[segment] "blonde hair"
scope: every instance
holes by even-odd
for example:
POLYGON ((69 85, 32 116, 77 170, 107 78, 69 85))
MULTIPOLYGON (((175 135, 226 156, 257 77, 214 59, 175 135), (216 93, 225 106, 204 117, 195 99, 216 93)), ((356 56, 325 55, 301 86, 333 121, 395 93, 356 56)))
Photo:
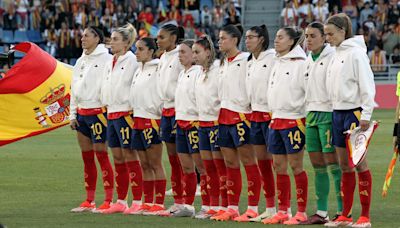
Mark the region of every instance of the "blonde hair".
POLYGON ((117 32, 121 34, 123 41, 128 41, 128 47, 130 48, 136 40, 137 36, 137 32, 133 25, 129 23, 127 23, 127 24, 123 26, 116 29, 115 32, 117 32))

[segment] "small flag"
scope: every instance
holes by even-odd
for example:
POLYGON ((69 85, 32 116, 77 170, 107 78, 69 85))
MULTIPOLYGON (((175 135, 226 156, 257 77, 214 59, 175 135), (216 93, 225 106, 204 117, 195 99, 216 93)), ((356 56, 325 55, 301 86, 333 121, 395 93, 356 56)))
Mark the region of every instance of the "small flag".
POLYGON ((162 17, 166 18, 165 17, 167 16, 165 8, 162 0, 160 0, 159 3, 159 8, 161 12, 162 17))
POLYGON ((382 197, 386 197, 387 195, 387 193, 391 183, 391 181, 393 174, 397 159, 399 155, 399 153, 398 148, 395 148, 392 158, 387 171, 385 179, 383 186, 382 193, 382 197))
POLYGON ((144 22, 145 24, 145 28, 152 37, 156 37, 159 29, 157 27, 146 22, 144 22))
POLYGON ((378 126, 378 124, 376 121, 372 121, 369 127, 366 131, 362 131, 360 127, 356 127, 355 129, 344 132, 347 134, 346 137, 346 146, 348 154, 349 162, 350 166, 353 167, 357 166, 364 158, 367 153, 367 151, 370 141, 375 130, 378 126))

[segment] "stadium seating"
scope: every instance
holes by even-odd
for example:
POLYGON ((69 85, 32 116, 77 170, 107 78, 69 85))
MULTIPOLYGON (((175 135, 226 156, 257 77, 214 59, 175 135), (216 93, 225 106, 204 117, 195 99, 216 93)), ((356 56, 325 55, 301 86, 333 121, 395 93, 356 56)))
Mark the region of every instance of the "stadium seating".
POLYGON ((25 56, 25 54, 23 52, 15 51, 14 56, 16 59, 19 59, 25 56))
POLYGON ((28 40, 27 32, 25 31, 17 31, 19 30, 15 31, 14 36, 14 42, 17 43, 23 42, 27 42, 28 40))
POLYGON ((40 31, 34 30, 28 30, 27 33, 28 40, 31 42, 37 43, 41 43, 44 42, 44 41, 40 33, 40 31))
POLYGON ((2 43, 9 44, 16 42, 14 40, 14 36, 13 31, 9 30, 3 30, 2 41, 2 43))
POLYGON ((4 46, 0 46, 0 53, 3 53, 4 51, 4 46))
POLYGON ((77 59, 75 58, 71 58, 69 62, 70 65, 74 66, 76 63, 77 59))

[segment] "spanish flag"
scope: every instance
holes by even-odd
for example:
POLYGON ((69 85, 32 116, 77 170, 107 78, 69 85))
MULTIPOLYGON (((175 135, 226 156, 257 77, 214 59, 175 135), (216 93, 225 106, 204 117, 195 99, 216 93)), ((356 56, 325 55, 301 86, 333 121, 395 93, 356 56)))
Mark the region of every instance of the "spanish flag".
POLYGON ((65 125, 69 123, 70 86, 72 77, 72 69, 55 59, 36 45, 32 43, 25 42, 16 45, 14 49, 26 53, 24 57, 8 71, 3 79, 0 79, 0 146, 14 142, 21 139, 41 134, 65 125))

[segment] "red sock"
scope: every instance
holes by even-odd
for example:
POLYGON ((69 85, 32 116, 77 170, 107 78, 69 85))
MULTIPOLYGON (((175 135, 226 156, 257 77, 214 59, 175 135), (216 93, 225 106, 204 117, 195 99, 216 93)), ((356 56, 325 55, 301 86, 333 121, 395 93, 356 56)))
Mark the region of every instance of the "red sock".
POLYGON ((221 200, 221 206, 223 207, 227 207, 228 205, 227 188, 226 184, 227 176, 227 172, 225 163, 223 159, 214 159, 215 166, 216 166, 219 178, 219 185, 221 200))
POLYGON ((116 188, 116 189, 119 201, 120 200, 126 200, 129 187, 129 176, 128 169, 126 165, 126 163, 118 164, 120 163, 114 163, 115 167, 116 188))
POLYGON ((82 150, 82 157, 84 164, 84 175, 85 187, 87 198, 86 200, 90 202, 94 201, 95 197, 96 184, 97 180, 97 170, 94 158, 94 151, 89 151, 83 152, 82 150))
POLYGON ((155 197, 155 203, 163 205, 164 203, 165 194, 166 188, 166 181, 165 179, 163 180, 156 180, 154 181, 155 197))
POLYGON ((207 187, 208 183, 207 185, 207 181, 208 177, 205 173, 204 175, 200 175, 200 183, 201 193, 202 205, 206 206, 210 206, 210 198, 209 189, 207 187))
POLYGON ((155 181, 153 180, 145 181, 147 180, 143 181, 143 187, 144 199, 144 203, 151 204, 153 203, 154 199, 154 193, 155 181))
POLYGON ((194 201, 196 189, 197 187, 197 176, 195 172, 187 174, 186 175, 185 173, 183 178, 184 186, 184 193, 183 191, 184 202, 185 204, 192 205, 194 201))
POLYGON ((226 183, 227 187, 228 203, 229 206, 238 206, 242 187, 242 180, 241 175, 240 168, 231 168, 227 167, 227 179, 226 183))
POLYGON ((290 179, 289 175, 287 175, 277 174, 277 178, 276 179, 277 181, 276 185, 277 185, 278 205, 278 209, 282 211, 287 211, 288 208, 290 208, 290 203, 291 193, 290 195, 291 190, 291 186, 290 179))
POLYGON ((297 204, 298 208, 298 212, 306 212, 307 201, 308 193, 308 180, 307 173, 304 171, 299 174, 295 175, 296 190, 297 204))
POLYGON ((132 196, 133 194, 133 200, 140 201, 142 198, 143 184, 142 175, 142 171, 141 166, 139 161, 127 161, 126 164, 128 169, 130 182, 131 186, 132 196))
POLYGON ((362 206, 361 215, 369 218, 370 214, 369 215, 372 192, 371 190, 372 186, 372 178, 371 174, 369 170, 366 171, 358 173, 359 181, 358 185, 359 187, 359 194, 361 206, 362 206))
POLYGON ((203 160, 204 165, 207 173, 207 188, 210 200, 210 206, 219 206, 219 197, 220 193, 219 186, 219 177, 216 166, 215 165, 213 160, 203 160))
POLYGON ((105 201, 110 202, 112 202, 113 197, 114 181, 114 171, 113 171, 111 163, 109 159, 108 154, 105 150, 104 152, 96 152, 96 156, 101 168, 102 172, 102 177, 105 194, 105 201))
POLYGON ((259 169, 257 165, 258 164, 255 164, 251 165, 245 166, 246 176, 247 176, 248 188, 248 206, 258 206, 259 201, 260 197, 261 185, 261 177, 259 169))
POLYGON ((171 167, 171 186, 173 191, 173 195, 175 203, 180 204, 184 203, 183 196, 183 185, 182 187, 183 174, 180 162, 178 155, 169 155, 169 160, 171 167))
POLYGON ((273 171, 272 160, 258 160, 258 163, 260 171, 262 176, 263 184, 264 195, 266 199, 266 207, 271 208, 271 207, 275 207, 275 184, 274 175, 273 171))
POLYGON ((356 183, 356 178, 354 170, 353 172, 343 173, 342 176, 341 187, 343 199, 343 210, 342 215, 347 216, 351 213, 353 204, 354 194, 356 183))

